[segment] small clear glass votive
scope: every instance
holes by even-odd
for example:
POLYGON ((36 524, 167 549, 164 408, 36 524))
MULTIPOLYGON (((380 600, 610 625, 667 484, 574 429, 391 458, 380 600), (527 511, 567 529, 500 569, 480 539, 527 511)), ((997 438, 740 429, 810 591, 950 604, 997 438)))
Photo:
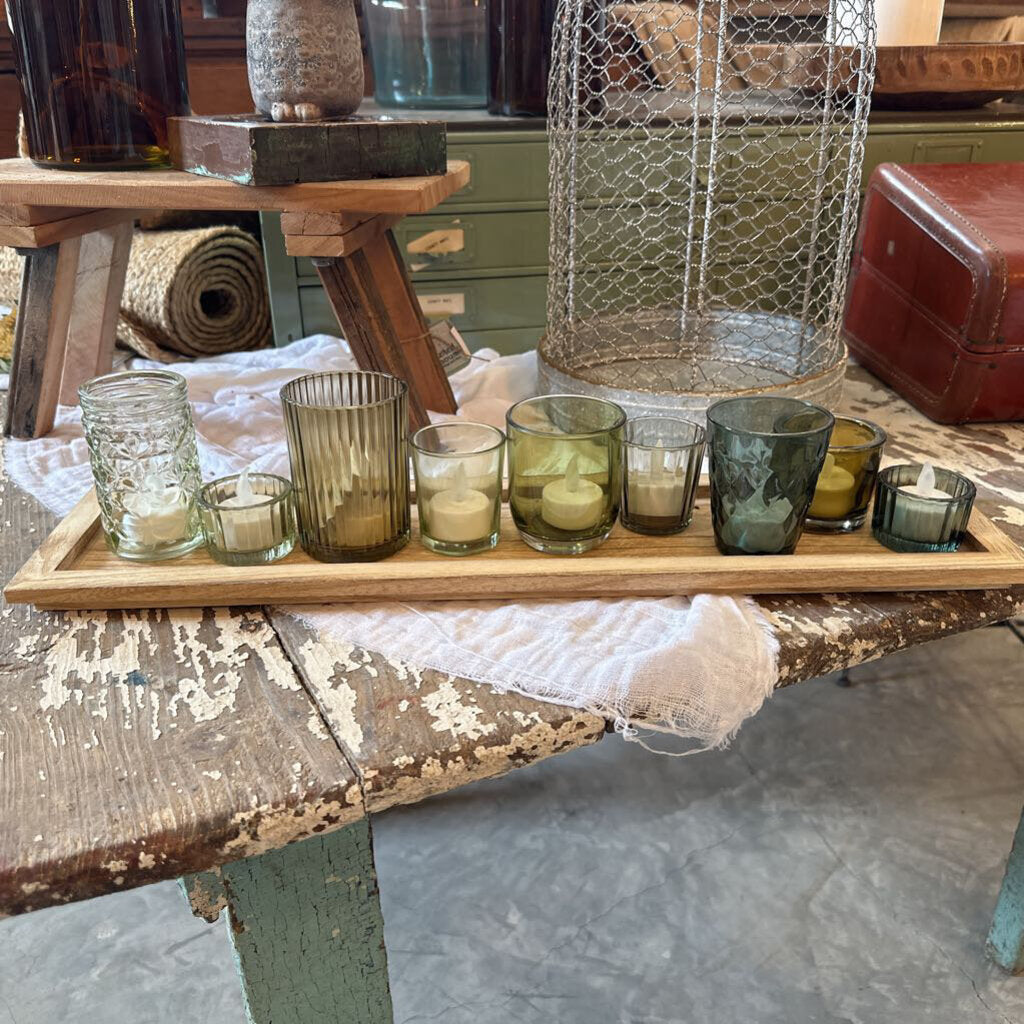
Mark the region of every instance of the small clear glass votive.
POLYGON ((618 405, 598 399, 571 395, 549 395, 523 400, 507 412, 509 475, 509 503, 512 517, 524 541, 539 551, 558 554, 577 554, 591 549, 608 537, 617 517, 621 498, 621 448, 626 415, 618 405))
POLYGON ((626 424, 623 452, 623 484, 621 521, 626 528, 639 534, 664 535, 680 532, 690 524, 705 450, 705 431, 701 426, 673 417, 649 416, 631 420, 626 424))
POLYGON ((713 404, 707 412, 712 519, 716 544, 723 554, 791 554, 796 547, 825 457, 835 417, 827 410, 802 400, 765 396, 728 398, 713 404))
POLYGON ((888 467, 879 473, 872 519, 873 536, 887 547, 897 552, 952 552, 958 550, 966 533, 976 493, 975 485, 967 478, 951 470, 934 467, 934 486, 921 481, 928 466, 904 464, 888 467))
POLYGON ((83 425, 91 462, 103 531, 109 549, 124 559, 150 561, 177 557, 203 544, 196 501, 201 484, 196 439, 184 376, 163 370, 120 372, 97 377, 82 384, 79 390, 83 425))
POLYGON ((281 390, 296 510, 298 539, 306 552, 316 559, 329 562, 375 561, 393 554, 408 543, 411 527, 408 451, 408 384, 387 374, 365 371, 312 373, 289 382, 281 390))
POLYGON ((203 486, 199 498, 200 519, 209 552, 216 561, 230 565, 255 565, 271 563, 289 554, 296 543, 292 488, 288 480, 272 474, 246 472, 218 479, 203 486))
POLYGON ((850 532, 863 526, 874 489, 883 448, 887 438, 885 430, 870 421, 848 417, 836 417, 824 465, 818 478, 806 522, 807 528, 822 532, 850 532))
POLYGON ((430 550, 447 555, 469 555, 496 547, 499 537, 503 462, 505 438, 501 430, 485 424, 468 422, 450 422, 423 427, 413 435, 411 442, 416 485, 421 543, 430 550))

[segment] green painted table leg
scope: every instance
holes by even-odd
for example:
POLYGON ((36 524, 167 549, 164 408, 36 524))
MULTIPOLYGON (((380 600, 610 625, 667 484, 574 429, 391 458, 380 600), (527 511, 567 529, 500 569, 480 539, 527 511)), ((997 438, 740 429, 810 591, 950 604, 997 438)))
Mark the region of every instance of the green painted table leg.
POLYGON ((250 1023, 257 1024, 390 1024, 393 1020, 369 818, 360 821, 326 835, 314 837, 256 857, 224 865, 218 870, 185 877, 180 881, 195 913, 212 921, 225 909, 250 1023))
POLYGON ((1024 814, 1022 814, 1007 863, 1006 870, 987 944, 990 957, 1003 968, 1015 974, 1024 973, 1024 814))

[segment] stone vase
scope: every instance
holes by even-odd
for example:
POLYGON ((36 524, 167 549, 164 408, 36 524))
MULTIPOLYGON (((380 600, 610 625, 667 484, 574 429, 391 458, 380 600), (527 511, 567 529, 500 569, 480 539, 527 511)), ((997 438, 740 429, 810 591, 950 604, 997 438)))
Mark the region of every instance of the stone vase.
POLYGON ((276 121, 309 121, 352 114, 361 103, 363 92, 363 63, 354 0, 249 0, 247 11, 247 59, 250 88, 257 110, 276 121))

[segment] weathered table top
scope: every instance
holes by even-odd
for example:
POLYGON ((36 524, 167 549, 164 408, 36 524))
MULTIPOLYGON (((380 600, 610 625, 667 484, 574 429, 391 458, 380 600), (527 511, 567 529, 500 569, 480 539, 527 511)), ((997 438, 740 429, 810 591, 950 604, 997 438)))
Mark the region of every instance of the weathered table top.
MULTIPOLYGON (((0 913, 17 913, 181 875, 286 844, 394 805, 411 802, 592 742, 604 735, 604 722, 594 716, 493 692, 489 688, 406 665, 316 635, 297 621, 272 609, 58 614, 5 605, 0 610, 0 913)), ((782 686, 920 642, 1010 617, 1024 610, 1024 586, 1013 591, 774 597, 760 601, 780 638, 782 686)), ((861 370, 851 368, 844 409, 877 420, 890 431, 889 455, 962 467, 978 483, 980 506, 1024 545, 1024 425, 939 426, 923 418, 861 370)), ((5 582, 55 524, 55 517, 2 478, 3 511, 0 569, 5 582)))

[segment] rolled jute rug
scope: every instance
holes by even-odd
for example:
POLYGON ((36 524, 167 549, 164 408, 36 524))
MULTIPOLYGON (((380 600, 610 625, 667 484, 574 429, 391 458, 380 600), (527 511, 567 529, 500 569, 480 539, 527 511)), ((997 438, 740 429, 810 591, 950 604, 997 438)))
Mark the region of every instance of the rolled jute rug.
MULTIPOLYGON (((118 326, 118 340, 144 357, 166 362, 267 347, 273 339, 262 250, 255 237, 234 226, 212 227, 173 231, 135 231, 118 326)), ((12 249, 0 248, 0 302, 14 303, 19 297, 22 258, 12 249)))

